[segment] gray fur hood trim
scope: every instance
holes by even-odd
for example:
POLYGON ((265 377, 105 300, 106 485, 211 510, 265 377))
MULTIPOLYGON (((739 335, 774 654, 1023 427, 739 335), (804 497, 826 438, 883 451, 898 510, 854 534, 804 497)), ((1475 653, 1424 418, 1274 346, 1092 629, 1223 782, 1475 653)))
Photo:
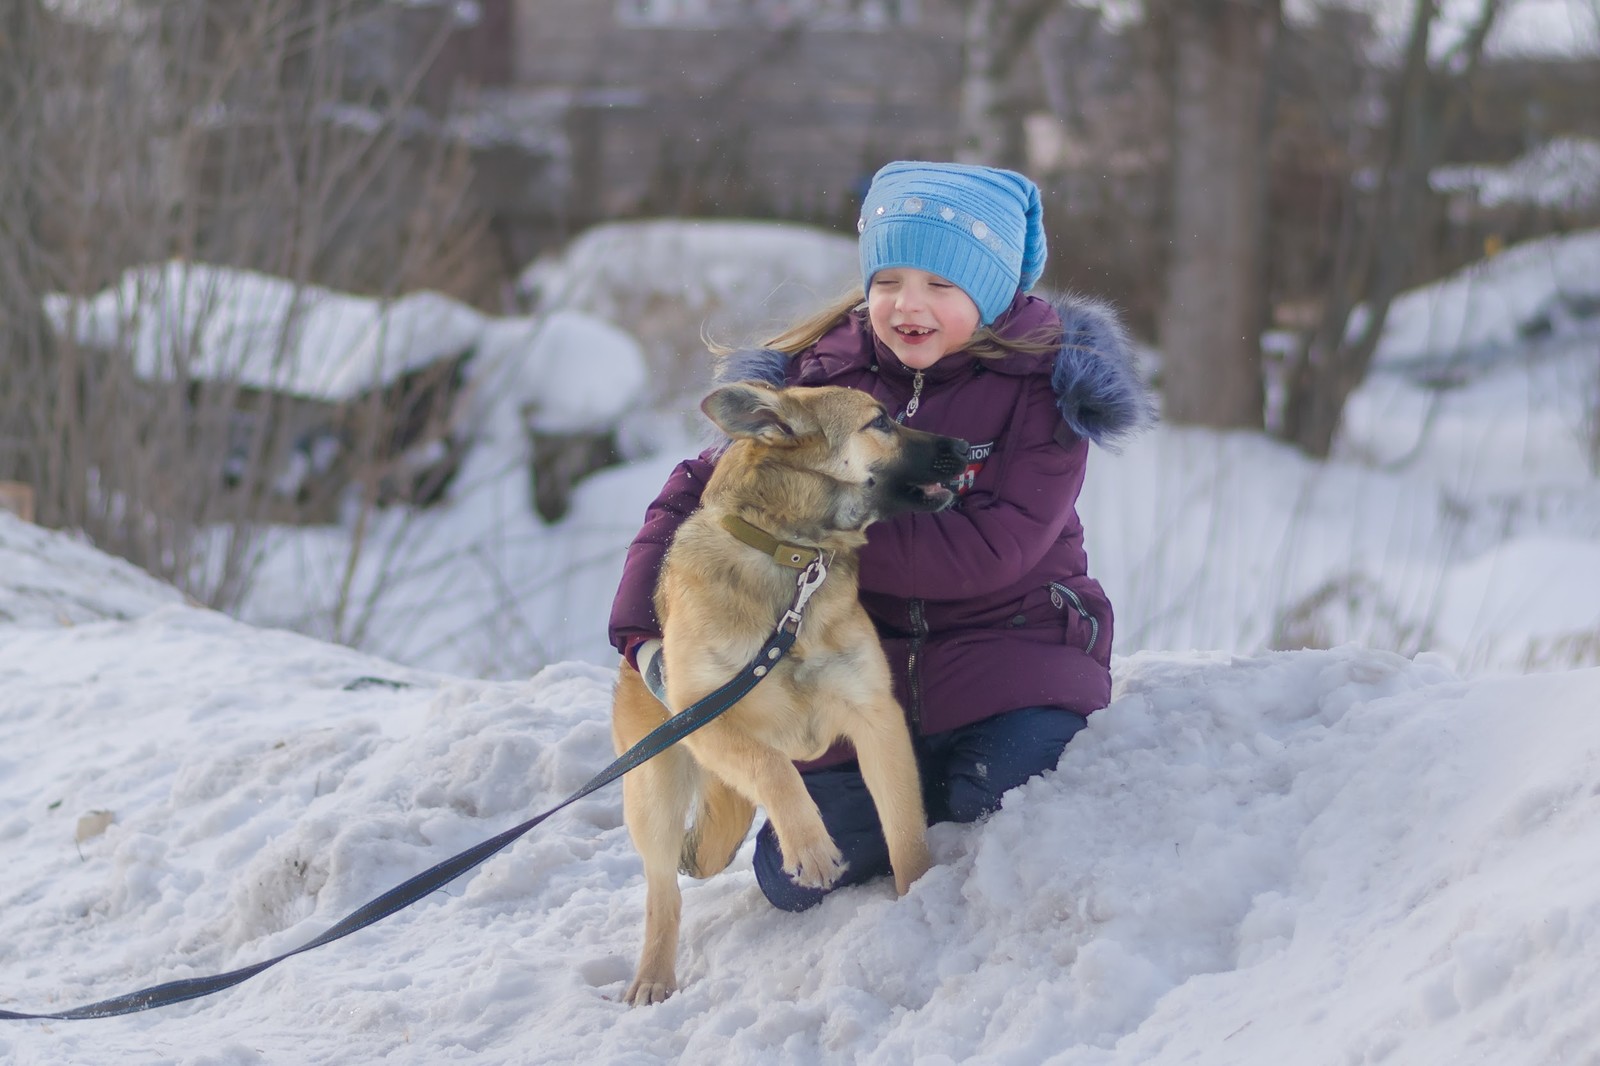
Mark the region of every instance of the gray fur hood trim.
MULTIPOLYGON (((1105 302, 1071 294, 1044 297, 1061 319, 1063 342, 1050 367, 1050 379, 1063 420, 1074 433, 1109 451, 1116 451, 1131 438, 1154 424, 1157 419, 1157 402, 1139 372, 1133 343, 1115 311, 1105 302)), ((758 381, 780 386, 786 382, 790 357, 772 349, 751 349, 734 352, 718 360, 715 385, 739 381, 758 381)))
POLYGON ((1064 421, 1075 433, 1113 452, 1134 436, 1153 425, 1158 418, 1156 398, 1139 373, 1133 344, 1115 311, 1109 305, 1093 299, 1069 294, 1050 298, 1063 323, 1063 345, 1054 362, 1051 380, 1064 421))

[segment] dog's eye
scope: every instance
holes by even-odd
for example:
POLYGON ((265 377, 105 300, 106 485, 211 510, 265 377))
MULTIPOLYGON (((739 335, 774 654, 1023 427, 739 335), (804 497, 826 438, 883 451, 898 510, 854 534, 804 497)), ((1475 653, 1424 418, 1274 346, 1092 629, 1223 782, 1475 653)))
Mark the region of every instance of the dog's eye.
POLYGON ((880 411, 877 415, 865 428, 886 432, 892 430, 892 424, 885 411, 880 411))

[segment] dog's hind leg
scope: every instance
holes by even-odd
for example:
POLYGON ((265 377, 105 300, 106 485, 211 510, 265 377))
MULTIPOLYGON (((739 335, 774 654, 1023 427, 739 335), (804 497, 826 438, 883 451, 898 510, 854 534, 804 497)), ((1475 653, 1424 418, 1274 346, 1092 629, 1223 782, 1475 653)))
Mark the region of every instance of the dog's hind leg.
POLYGON ((754 817, 754 804, 711 773, 702 773, 700 777, 698 803, 682 850, 680 871, 695 878, 707 878, 725 869, 746 837, 754 817))
MULTIPOLYGON (((683 826, 689 803, 689 795, 670 788, 664 796, 649 779, 662 776, 662 767, 644 765, 624 779, 624 804, 627 827, 644 862, 646 884, 644 937, 635 976, 625 994, 625 1001, 636 1006, 662 1002, 678 989, 675 968, 678 945, 682 898, 678 883, 678 862, 683 840, 683 826), (634 780, 635 775, 644 775, 644 780, 634 780)), ((687 763, 687 758, 672 759, 670 753, 656 758, 687 763)))
MULTIPOLYGON (((677 881, 680 856, 684 850, 685 820, 695 792, 699 772, 688 752, 675 745, 634 769, 622 779, 625 824, 644 865, 646 889, 644 938, 637 971, 623 998, 634 1006, 662 1002, 678 988, 675 970, 681 910, 681 893, 677 881)), ((648 691, 636 671, 625 665, 620 670, 613 712, 613 738, 619 754, 667 719, 667 711, 648 691)))

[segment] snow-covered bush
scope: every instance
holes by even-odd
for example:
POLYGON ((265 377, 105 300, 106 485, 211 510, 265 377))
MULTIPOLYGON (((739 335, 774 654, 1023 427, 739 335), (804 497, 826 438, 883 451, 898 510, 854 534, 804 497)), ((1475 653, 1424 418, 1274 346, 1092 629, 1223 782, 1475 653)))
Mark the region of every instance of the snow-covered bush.
POLYGON ((855 239, 797 223, 664 219, 606 224, 586 231, 559 253, 540 258, 524 270, 518 282, 519 297, 532 312, 577 309, 614 322, 642 341, 651 371, 650 400, 677 401, 698 396, 711 382, 705 338, 728 344, 751 343, 859 282, 855 239))

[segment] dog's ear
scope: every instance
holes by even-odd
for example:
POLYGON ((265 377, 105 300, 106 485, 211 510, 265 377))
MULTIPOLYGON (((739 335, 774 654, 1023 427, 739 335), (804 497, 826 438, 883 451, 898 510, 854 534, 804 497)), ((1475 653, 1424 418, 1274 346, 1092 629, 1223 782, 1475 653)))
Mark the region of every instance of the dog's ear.
POLYGON ((782 391, 758 382, 737 382, 717 388, 702 401, 701 410, 717 426, 734 439, 752 439, 770 445, 795 444, 803 437, 816 432, 814 421, 804 406, 786 397, 782 391))

